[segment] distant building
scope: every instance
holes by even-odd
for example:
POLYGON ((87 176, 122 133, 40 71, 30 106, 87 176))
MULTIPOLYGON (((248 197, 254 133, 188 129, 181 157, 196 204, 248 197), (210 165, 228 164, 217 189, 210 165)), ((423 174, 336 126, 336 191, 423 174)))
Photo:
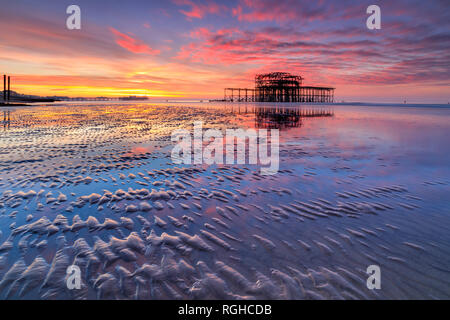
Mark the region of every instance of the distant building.
POLYGON ((129 96, 127 97, 119 97, 119 100, 126 101, 132 101, 137 100, 135 101, 142 100, 148 100, 148 97, 144 96, 129 96))

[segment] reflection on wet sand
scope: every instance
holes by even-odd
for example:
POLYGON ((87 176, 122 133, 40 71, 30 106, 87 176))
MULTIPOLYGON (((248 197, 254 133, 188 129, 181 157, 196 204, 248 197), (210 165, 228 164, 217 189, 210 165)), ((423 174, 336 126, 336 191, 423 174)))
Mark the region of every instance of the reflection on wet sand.
POLYGON ((269 129, 276 129, 283 130, 283 129, 300 127, 302 124, 302 119, 305 118, 332 117, 335 113, 330 109, 309 108, 302 106, 291 107, 273 106, 259 106, 255 105, 251 106, 246 105, 242 106, 238 105, 239 106, 231 106, 230 110, 236 114, 250 115, 254 115, 255 125, 256 128, 269 129))
POLYGON ((263 107, 254 109, 255 119, 255 126, 258 128, 274 129, 278 129, 282 130, 287 128, 300 127, 302 124, 302 119, 310 117, 329 117, 333 116, 332 111, 326 110, 307 109, 301 108, 282 108, 276 107, 272 108, 263 107))
POLYGON ((450 208, 446 196, 450 190, 449 153, 446 138, 450 117, 446 109, 405 110, 392 108, 376 109, 341 106, 333 112, 321 107, 278 108, 268 105, 205 105, 134 104, 112 105, 107 103, 15 108, 11 115, 10 130, 0 132, 0 298, 75 299, 362 299, 450 298, 450 268, 450 208), (205 128, 225 129, 231 127, 281 128, 280 171, 274 176, 260 176, 259 168, 251 165, 174 165, 170 159, 172 130, 182 128, 190 130, 196 120, 203 120, 205 128), (76 264, 82 271, 82 289, 69 291, 66 284, 66 268, 76 264), (369 290, 366 285, 366 267, 380 265, 382 273, 381 290, 369 290))
POLYGON ((5 131, 6 130, 9 129, 10 124, 11 120, 11 116, 10 115, 11 111, 9 110, 3 110, 3 119, 2 123, 5 131))

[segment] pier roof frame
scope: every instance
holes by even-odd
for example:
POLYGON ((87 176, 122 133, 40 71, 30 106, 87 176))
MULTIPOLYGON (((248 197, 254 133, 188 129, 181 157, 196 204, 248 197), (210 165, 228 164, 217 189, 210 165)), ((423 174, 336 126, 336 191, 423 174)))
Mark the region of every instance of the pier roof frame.
POLYGON ((283 88, 287 87, 288 88, 292 87, 296 88, 301 86, 303 79, 301 76, 295 75, 285 72, 271 72, 273 73, 259 74, 255 75, 255 88, 283 88))

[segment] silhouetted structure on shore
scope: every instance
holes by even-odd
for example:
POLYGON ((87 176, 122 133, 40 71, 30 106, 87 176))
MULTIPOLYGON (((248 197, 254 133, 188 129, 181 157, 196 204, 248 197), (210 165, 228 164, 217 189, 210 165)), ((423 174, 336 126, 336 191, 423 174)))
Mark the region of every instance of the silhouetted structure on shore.
POLYGON ((224 88, 224 100, 232 102, 310 102, 321 103, 334 102, 334 92, 335 88, 330 87, 308 86, 303 86, 303 77, 283 72, 275 72, 271 73, 255 75, 255 89, 245 88, 224 88))
MULTIPOLYGON (((11 91, 11 77, 6 75, 3 75, 3 99, 0 103, 0 106, 23 106, 25 102, 44 102, 43 99, 27 99, 23 97, 17 95, 17 93, 13 91, 11 91)), ((45 100, 45 102, 49 101, 51 100, 45 100)))
POLYGON ((10 101, 10 76, 4 75, 3 76, 3 101, 5 102, 10 101))

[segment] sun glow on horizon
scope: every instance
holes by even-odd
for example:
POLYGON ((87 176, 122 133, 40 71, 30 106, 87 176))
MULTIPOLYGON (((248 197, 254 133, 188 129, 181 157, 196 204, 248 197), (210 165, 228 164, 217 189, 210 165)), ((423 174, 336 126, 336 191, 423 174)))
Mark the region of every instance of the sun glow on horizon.
POLYGON ((15 90, 21 93, 32 95, 47 96, 57 96, 80 97, 112 97, 135 96, 160 97, 182 97, 186 94, 182 92, 170 92, 159 90, 155 90, 131 88, 98 87, 61 85, 54 85, 50 86, 46 85, 22 84, 21 85, 17 85, 15 90))

